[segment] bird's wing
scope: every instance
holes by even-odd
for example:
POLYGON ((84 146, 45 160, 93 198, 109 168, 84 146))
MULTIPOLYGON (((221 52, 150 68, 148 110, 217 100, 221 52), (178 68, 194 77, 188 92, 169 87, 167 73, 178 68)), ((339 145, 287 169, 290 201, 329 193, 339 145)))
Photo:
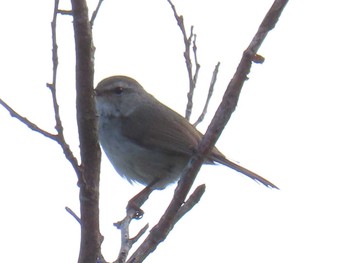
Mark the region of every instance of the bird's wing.
POLYGON ((192 155, 196 148, 202 136, 190 123, 181 116, 164 105, 160 107, 152 107, 153 105, 149 105, 143 105, 142 109, 138 108, 128 115, 121 118, 121 127, 123 135, 133 141, 137 144, 143 147, 172 154, 188 155, 192 155))

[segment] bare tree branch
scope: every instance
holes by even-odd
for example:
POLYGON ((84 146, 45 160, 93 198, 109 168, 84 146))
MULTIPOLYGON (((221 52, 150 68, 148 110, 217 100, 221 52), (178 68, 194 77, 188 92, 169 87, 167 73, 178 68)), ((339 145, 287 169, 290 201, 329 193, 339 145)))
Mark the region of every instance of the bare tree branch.
POLYGON ((116 261, 113 262, 118 263, 124 263, 126 260, 130 250, 132 247, 146 231, 148 229, 149 225, 150 224, 146 224, 138 233, 135 237, 131 238, 130 239, 129 227, 132 220, 135 219, 134 214, 134 213, 129 210, 126 216, 123 220, 122 220, 114 224, 121 232, 121 245, 118 257, 116 261))
POLYGON ((192 125, 196 127, 200 122, 202 122, 205 116, 206 115, 210 100, 212 96, 217 77, 220 64, 220 62, 218 62, 214 69, 211 81, 208 92, 206 102, 202 111, 202 112, 195 123, 192 125))
POLYGON ((81 224, 81 220, 71 208, 67 207, 65 207, 66 211, 75 219, 76 219, 76 221, 80 224, 81 224))
MULTIPOLYGON (((122 235, 121 236, 121 246, 118 258, 114 263, 124 263, 126 260, 130 250, 134 244, 138 241, 141 236, 145 234, 146 230, 149 228, 149 224, 145 225, 134 238, 129 238, 129 228, 131 221, 135 218, 133 212, 131 212, 120 222, 114 224, 117 228, 121 230, 122 235)), ((178 212, 174 220, 177 222, 188 212, 197 204, 204 193, 205 189, 205 184, 198 186, 194 192, 184 204, 178 212)))
POLYGON ((174 196, 169 206, 157 225, 152 228, 149 235, 127 262, 137 263, 141 262, 152 252, 156 249, 157 245, 165 239, 174 225, 176 216, 183 204, 185 199, 206 156, 212 149, 229 119, 232 113, 236 108, 240 93, 244 83, 247 79, 254 58, 259 48, 270 30, 274 28, 288 0, 276 0, 268 12, 260 26, 256 34, 248 47, 244 52, 241 60, 235 74, 229 84, 222 101, 198 148, 197 152, 191 159, 189 163, 183 172, 182 176, 175 191, 174 196))
POLYGON ((55 123, 55 128, 57 132, 57 136, 58 140, 57 141, 60 145, 67 159, 73 167, 79 180, 81 174, 81 170, 77 160, 66 141, 64 135, 63 131, 63 127, 60 115, 59 106, 57 98, 56 87, 57 78, 58 62, 58 49, 56 32, 56 28, 57 16, 59 8, 59 0, 55 0, 54 8, 53 17, 51 24, 52 38, 52 56, 53 68, 52 83, 47 83, 47 87, 48 87, 51 93, 54 111, 54 115, 56 124, 55 123))
POLYGON ((129 252, 132 247, 145 232, 149 226, 148 224, 144 226, 134 238, 129 238, 129 227, 133 219, 140 219, 144 216, 141 207, 149 197, 153 190, 151 185, 147 186, 141 191, 137 194, 131 199, 129 200, 126 211, 126 215, 124 219, 114 224, 121 232, 121 246, 117 260, 114 262, 121 263, 126 261, 129 252))
POLYGON ((29 128, 34 131, 39 133, 46 137, 51 139, 55 141, 59 140, 58 139, 56 134, 53 134, 42 129, 32 122, 25 117, 16 112, 14 109, 9 106, 6 102, 1 99, 0 100, 0 104, 9 112, 11 116, 17 119, 21 122, 25 124, 29 128))
MULTIPOLYGON (((81 224, 81 220, 77 214, 70 208, 69 207, 65 207, 66 211, 80 224, 81 224)), ((97 262, 100 263, 107 263, 107 262, 104 258, 100 250, 98 260, 97 262)), ((101 244, 104 238, 101 234, 100 238, 101 242, 101 244)))
POLYGON ((72 11, 70 10, 68 10, 58 9, 57 13, 63 15, 67 15, 71 16, 72 15, 72 11))
POLYGON ((73 22, 76 51, 76 90, 77 96, 76 100, 77 114, 77 118, 80 146, 80 151, 82 166, 82 180, 80 180, 81 243, 78 263, 96 263, 99 257, 102 239, 99 228, 99 190, 100 168, 101 153, 98 141, 96 113, 94 97, 93 77, 94 73, 94 49, 92 39, 91 27, 88 15, 88 8, 85 0, 72 0, 73 22))
MULTIPOLYGON (((170 0, 168 0, 174 13, 175 18, 182 33, 184 41, 185 47, 184 55, 188 74, 189 82, 189 91, 187 94, 187 100, 188 98, 186 109, 185 118, 189 121, 191 116, 193 107, 193 98, 198 78, 199 71, 200 69, 200 65, 198 61, 197 50, 197 45, 196 41, 197 39, 197 35, 193 33, 193 26, 191 26, 191 32, 189 37, 188 37, 185 29, 183 17, 177 14, 175 7, 170 0), (192 50, 194 59, 195 67, 194 74, 193 74, 191 54, 191 50, 190 48, 192 44, 192 50)), ((217 69, 213 74, 214 83, 212 79, 212 81, 207 98, 206 104, 201 114, 193 126, 197 126, 204 119, 206 112, 208 106, 213 92, 214 86, 216 79, 217 69)))
POLYGON ((75 215, 75 217, 81 225, 81 244, 79 258, 79 262, 84 263, 95 263, 99 260, 104 260, 101 254, 100 248, 103 238, 100 234, 99 229, 99 208, 98 204, 99 196, 99 182, 100 162, 101 154, 98 142, 97 135, 96 113, 94 101, 93 88, 93 56, 94 50, 92 42, 91 26, 88 17, 88 9, 85 0, 72 0, 72 11, 59 10, 59 0, 55 0, 53 19, 51 23, 52 31, 52 44, 53 76, 52 83, 48 83, 47 86, 50 90, 54 107, 55 127, 57 134, 50 133, 40 128, 35 124, 16 112, 10 106, 0 99, 0 103, 11 115, 19 120, 33 130, 59 143, 63 150, 66 157, 71 163, 79 179, 81 210, 81 218, 75 215), (73 14, 73 22, 75 34, 76 54, 76 77, 77 105, 77 117, 80 145, 80 150, 82 163, 80 167, 77 161, 65 139, 63 132, 63 126, 61 121, 56 91, 56 83, 58 63, 56 29, 57 14, 73 14))
POLYGON ((96 8, 93 13, 90 21, 91 28, 93 27, 94 23, 95 20, 102 4, 103 0, 99 0, 99 1, 96 8))
MULTIPOLYGON (((196 86, 198 78, 199 71, 200 69, 200 65, 198 61, 197 50, 197 43, 196 45, 197 35, 193 33, 193 25, 191 28, 191 35, 193 34, 193 35, 192 47, 194 59, 195 65, 195 72, 192 78, 192 90, 190 90, 191 95, 191 100, 193 100, 194 90, 196 86)), ((187 58, 190 59, 190 57, 188 54, 187 58)))
POLYGON ((188 74, 189 84, 189 91, 187 95, 188 101, 186 108, 185 117, 188 121, 189 120, 192 112, 193 104, 193 96, 199 69, 200 65, 198 64, 197 57, 196 53, 197 49, 196 45, 194 43, 193 50, 195 52, 196 68, 195 75, 193 75, 192 68, 191 52, 190 49, 192 43, 193 33, 193 26, 191 26, 191 32, 189 38, 187 35, 186 30, 184 25, 183 16, 179 15, 178 14, 175 7, 171 1, 172 0, 167 0, 173 10, 174 16, 182 33, 185 46, 184 56, 186 64, 188 74))
POLYGON ((53 72, 53 76, 52 83, 47 85, 51 93, 54 111, 55 123, 55 128, 58 134, 53 134, 49 132, 42 129, 32 122, 23 116, 18 113, 6 103, 0 99, 0 104, 9 112, 11 116, 17 118, 21 122, 25 124, 29 128, 34 131, 39 133, 46 137, 51 139, 57 142, 61 147, 67 159, 71 164, 79 178, 81 173, 79 164, 77 160, 66 141, 64 136, 62 123, 61 121, 58 102, 56 92, 56 83, 58 64, 57 46, 56 31, 56 25, 58 10, 59 0, 55 0, 53 16, 53 19, 51 23, 52 35, 52 50, 53 72))
POLYGON ((181 207, 176 215, 174 219, 174 225, 188 212, 199 202, 205 191, 205 184, 201 184, 203 185, 199 185, 186 201, 181 207))

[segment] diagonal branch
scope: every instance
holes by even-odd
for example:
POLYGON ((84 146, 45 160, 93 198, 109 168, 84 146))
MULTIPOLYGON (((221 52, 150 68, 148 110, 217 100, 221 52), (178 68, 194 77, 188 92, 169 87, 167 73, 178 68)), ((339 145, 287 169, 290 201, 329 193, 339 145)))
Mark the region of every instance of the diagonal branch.
POLYGON ((51 139, 55 141, 58 141, 58 136, 47 131, 37 126, 37 125, 18 113, 5 102, 1 99, 0 100, 0 104, 9 112, 11 116, 17 119, 21 122, 23 123, 30 129, 41 134, 46 137, 51 139))
POLYGON ((191 159, 189 163, 183 172, 182 176, 174 193, 174 197, 166 211, 156 226, 154 226, 149 235, 128 261, 134 263, 141 262, 152 252, 156 249, 157 245, 165 239, 174 225, 176 216, 181 208, 186 197, 205 158, 210 152, 228 121, 232 113, 236 108, 240 93, 244 83, 247 79, 253 61, 259 48, 270 30, 274 28, 288 0, 276 0, 266 15, 253 39, 248 47, 244 52, 242 58, 234 75, 228 86, 222 101, 198 148, 197 152, 191 159))
POLYGON ((95 20, 102 4, 103 0, 99 0, 99 1, 96 8, 93 13, 91 18, 90 21, 91 28, 93 27, 95 20))
POLYGON ((206 186, 203 184, 198 186, 186 201, 181 207, 175 217, 173 226, 188 212, 199 202, 205 191, 206 186))

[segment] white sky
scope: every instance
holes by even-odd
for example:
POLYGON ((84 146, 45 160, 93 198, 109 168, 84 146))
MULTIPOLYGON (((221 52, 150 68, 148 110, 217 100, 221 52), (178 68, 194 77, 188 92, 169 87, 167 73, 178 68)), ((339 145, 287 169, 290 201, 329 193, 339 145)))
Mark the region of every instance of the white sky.
MULTIPOLYGON (((245 84, 237 109, 217 145, 225 155, 264 176, 279 186, 281 191, 269 190, 223 166, 204 166, 195 184, 206 183, 207 190, 201 202, 181 220, 164 243, 145 262, 238 262, 242 263, 265 262, 273 263, 282 262, 349 262, 350 228, 349 200, 350 114, 348 69, 350 38, 348 33, 350 24, 348 0, 322 1, 290 1, 277 25, 258 52, 267 59, 263 65, 253 65, 249 81, 245 84)), ((1 262, 76 262, 79 246, 79 225, 64 210, 65 205, 79 212, 78 189, 74 172, 56 144, 26 128, 22 123, 10 117, 4 109, 0 109, 0 173, 2 184, 0 195, 2 210, 0 229, 1 262)), ((124 74, 136 78, 151 94, 183 115, 186 102, 187 83, 186 70, 182 53, 184 48, 181 35, 167 1, 143 1, 139 0, 119 1, 105 0, 95 23, 94 32, 96 51, 96 82, 112 74, 124 74)), ((0 54, 0 97, 21 113, 44 128, 53 131, 54 122, 49 92, 44 84, 51 81, 51 38, 50 25, 54 1, 31 1, 19 0, 2 2, 0 54)), ((201 66, 195 114, 199 112, 216 62, 221 62, 216 90, 207 120, 198 128, 204 132, 245 49, 273 1, 262 0, 226 1, 174 1, 179 14, 183 14, 187 28, 194 24, 197 35, 198 55, 201 66)), ((101 182, 101 231, 104 236, 103 251, 109 261, 115 260, 119 246, 119 232, 111 225, 123 217, 127 200, 140 190, 141 186, 132 186, 119 177, 103 155, 101 182)), ((58 24, 59 66, 58 93, 67 140, 78 157, 78 146, 75 121, 74 74, 74 52, 71 17, 60 15, 58 24)), ((148 222, 154 224, 167 205, 174 187, 154 193, 144 208, 146 217, 132 225, 134 232, 148 222)), ((95 7, 96 1, 90 1, 90 11, 95 7)), ((69 7, 69 1, 62 1, 62 7, 69 7)))

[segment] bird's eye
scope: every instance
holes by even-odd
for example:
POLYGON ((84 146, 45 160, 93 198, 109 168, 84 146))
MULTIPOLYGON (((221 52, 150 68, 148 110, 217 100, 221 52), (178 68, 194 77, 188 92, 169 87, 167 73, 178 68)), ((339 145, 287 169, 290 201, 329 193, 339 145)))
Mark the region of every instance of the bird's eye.
POLYGON ((113 93, 117 94, 118 95, 122 94, 124 90, 122 87, 118 86, 113 89, 113 93))

